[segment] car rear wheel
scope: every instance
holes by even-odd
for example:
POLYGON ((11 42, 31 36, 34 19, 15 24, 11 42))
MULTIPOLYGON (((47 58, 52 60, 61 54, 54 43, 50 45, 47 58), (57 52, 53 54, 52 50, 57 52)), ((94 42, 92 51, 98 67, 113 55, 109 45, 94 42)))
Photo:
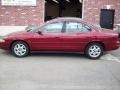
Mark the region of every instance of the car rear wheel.
POLYGON ((18 42, 14 42, 11 47, 12 54, 17 57, 24 57, 28 55, 29 53, 29 48, 27 44, 25 42, 21 41, 16 41, 18 42))
POLYGON ((88 58, 93 59, 98 59, 103 53, 103 46, 101 44, 97 43, 91 43, 91 45, 90 43, 86 49, 85 53, 88 58))

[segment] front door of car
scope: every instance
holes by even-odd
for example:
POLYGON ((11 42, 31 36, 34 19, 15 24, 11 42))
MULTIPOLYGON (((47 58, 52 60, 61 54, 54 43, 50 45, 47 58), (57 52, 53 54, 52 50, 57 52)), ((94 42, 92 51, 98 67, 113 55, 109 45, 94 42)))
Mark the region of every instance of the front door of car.
POLYGON ((61 44, 60 46, 61 39, 60 38, 62 33, 61 32, 63 27, 63 23, 61 22, 53 22, 55 23, 50 23, 46 25, 43 27, 42 26, 41 33, 35 33, 32 40, 32 48, 35 50, 60 50, 61 48, 61 44))
POLYGON ((90 40, 90 34, 91 36, 90 32, 90 28, 84 24, 83 24, 79 22, 66 22, 66 26, 65 24, 66 28, 66 29, 64 33, 63 35, 62 33, 62 46, 64 47, 61 47, 65 50, 69 50, 72 51, 70 50, 77 51, 83 51, 85 47, 85 46, 90 40))

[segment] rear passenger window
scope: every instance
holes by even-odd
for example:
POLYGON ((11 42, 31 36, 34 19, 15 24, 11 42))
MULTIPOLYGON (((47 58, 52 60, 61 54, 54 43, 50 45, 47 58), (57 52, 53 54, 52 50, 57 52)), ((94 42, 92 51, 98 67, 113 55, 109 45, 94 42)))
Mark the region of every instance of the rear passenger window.
POLYGON ((66 22, 66 33, 75 33, 86 32, 91 31, 86 27, 88 26, 84 24, 79 22, 66 22))

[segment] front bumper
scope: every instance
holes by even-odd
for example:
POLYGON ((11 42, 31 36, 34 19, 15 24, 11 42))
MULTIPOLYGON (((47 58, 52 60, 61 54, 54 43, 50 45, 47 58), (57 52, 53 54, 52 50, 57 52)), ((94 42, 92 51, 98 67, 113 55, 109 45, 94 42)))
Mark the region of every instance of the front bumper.
POLYGON ((0 41, 0 49, 6 49, 5 43, 1 43, 0 41))
POLYGON ((117 46, 120 47, 120 38, 117 42, 117 46))
POLYGON ((0 40, 0 49, 8 50, 9 49, 9 45, 5 40, 1 39, 0 40))
POLYGON ((106 44, 106 51, 116 50, 116 49, 120 48, 120 41, 119 40, 116 42, 112 42, 112 41, 106 44))

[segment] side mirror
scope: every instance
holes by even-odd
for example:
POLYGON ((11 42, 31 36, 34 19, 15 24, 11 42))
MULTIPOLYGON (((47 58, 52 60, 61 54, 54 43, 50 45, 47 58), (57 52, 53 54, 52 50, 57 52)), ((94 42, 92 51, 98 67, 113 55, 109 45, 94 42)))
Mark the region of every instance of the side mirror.
POLYGON ((42 35, 42 32, 40 31, 38 31, 38 34, 42 35))

